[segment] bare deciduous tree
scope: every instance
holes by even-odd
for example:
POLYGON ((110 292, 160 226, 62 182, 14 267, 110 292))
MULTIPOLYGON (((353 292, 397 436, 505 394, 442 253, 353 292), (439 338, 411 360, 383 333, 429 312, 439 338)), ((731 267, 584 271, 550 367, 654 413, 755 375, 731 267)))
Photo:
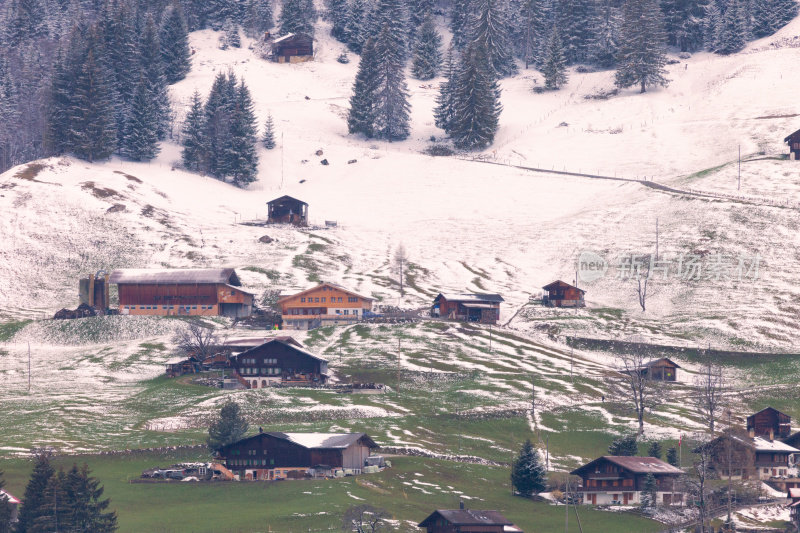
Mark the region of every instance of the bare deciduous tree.
POLYGON ((397 274, 399 283, 401 296, 404 296, 405 276, 406 265, 408 261, 408 257, 404 246, 401 242, 396 249, 393 258, 393 268, 397 274))
POLYGON ((640 269, 638 265, 634 268, 634 274, 636 278, 637 284, 636 292, 639 304, 643 312, 645 312, 648 293, 648 283, 650 279, 652 256, 646 256, 646 260, 642 264, 640 269))
POLYGON ((694 436, 691 440, 690 448, 694 453, 692 465, 685 480, 691 496, 696 501, 699 512, 699 533, 705 533, 709 531, 708 522, 710 518, 709 513, 710 488, 707 483, 711 475, 713 453, 715 448, 712 444, 711 437, 706 434, 702 433, 694 436))
POLYGON ((382 530, 388 525, 386 520, 391 516, 386 510, 378 508, 368 504, 362 504, 349 507, 343 516, 342 525, 342 529, 346 531, 353 531, 357 533, 374 533, 382 530))
POLYGON ((189 356, 193 356, 200 360, 202 360, 212 355, 216 347, 220 346, 222 343, 214 328, 204 326, 197 322, 192 322, 177 331, 173 337, 173 341, 182 352, 189 356))
POLYGON ((722 403, 723 395, 726 385, 722 368, 709 362, 706 366, 701 374, 695 377, 694 382, 698 390, 697 396, 693 397, 693 403, 700 412, 712 435, 715 434, 716 422, 721 412, 723 407, 722 403))
POLYGON ((630 353, 619 353, 617 357, 624 384, 623 390, 628 400, 632 403, 637 416, 638 424, 638 436, 643 435, 644 427, 643 423, 645 412, 655 407, 664 401, 667 390, 659 384, 660 382, 649 379, 647 365, 651 360, 650 356, 645 356, 642 350, 634 347, 630 353))

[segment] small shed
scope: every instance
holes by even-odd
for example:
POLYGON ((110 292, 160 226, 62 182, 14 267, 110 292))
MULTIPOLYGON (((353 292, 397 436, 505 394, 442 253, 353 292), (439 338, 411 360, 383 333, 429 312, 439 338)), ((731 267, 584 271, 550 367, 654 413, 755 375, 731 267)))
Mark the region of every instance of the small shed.
POLYGON ((313 60, 313 38, 305 33, 288 33, 271 41, 271 56, 274 61, 280 63, 298 63, 313 60))
POLYGON ((673 382, 677 380, 677 369, 681 368, 678 364, 668 358, 660 358, 642 365, 641 372, 644 377, 653 381, 669 381, 673 382))
POLYGON ((543 287, 547 294, 543 296, 543 304, 552 307, 585 307, 584 295, 586 291, 574 286, 560 280, 557 280, 543 287))
POLYGON ((435 299, 430 311, 431 316, 455 320, 484 323, 485 324, 496 324, 499 319, 500 311, 500 305, 504 300, 500 294, 460 293, 439 293, 435 299))
POLYGON ((302 201, 287 195, 285 195, 267 203, 268 209, 268 223, 286 223, 301 226, 308 226, 308 204, 302 201))
POLYGON ((776 438, 780 439, 784 439, 790 436, 791 430, 791 417, 771 407, 768 407, 756 413, 747 417, 747 429, 754 437, 766 437, 771 440, 776 438))
POLYGON ((785 138, 784 142, 788 144, 790 149, 790 159, 795 160, 800 159, 800 130, 797 130, 785 138))
POLYGON ((516 526, 508 519, 496 510, 481 510, 465 509, 462 504, 462 508, 455 510, 436 510, 424 520, 418 524, 417 528, 423 528, 429 533, 458 533, 475 532, 498 533, 522 533, 521 529, 516 526))

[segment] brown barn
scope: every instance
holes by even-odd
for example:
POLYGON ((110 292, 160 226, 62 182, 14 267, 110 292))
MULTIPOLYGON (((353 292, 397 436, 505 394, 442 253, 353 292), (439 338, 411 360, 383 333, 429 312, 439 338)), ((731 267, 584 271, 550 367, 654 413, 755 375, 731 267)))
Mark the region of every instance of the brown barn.
POLYGON ((320 476, 331 476, 336 469, 351 469, 355 473, 359 473, 373 449, 377 449, 378 445, 365 433, 296 433, 262 432, 254 436, 249 437, 223 447, 218 450, 218 454, 225 459, 225 467, 239 475, 241 479, 275 480, 289 477, 320 476))
POLYGON ((800 453, 798 449, 776 440, 771 441, 765 438, 726 433, 708 443, 712 452, 710 458, 711 467, 723 476, 728 476, 728 450, 729 446, 734 458, 732 466, 731 476, 736 479, 756 479, 767 480, 784 477, 788 474, 791 465, 790 458, 793 454, 800 453))
POLYGON ((465 533, 469 532, 500 533, 522 533, 522 530, 496 510, 482 510, 464 509, 462 504, 461 508, 456 510, 436 510, 418 525, 417 527, 426 529, 427 533, 465 533))
POLYGON ((266 203, 268 206, 268 223, 286 223, 301 226, 308 226, 308 204, 292 197, 286 195, 266 203))
POLYGON ((504 300, 499 294, 456 293, 440 293, 434 300, 431 310, 431 316, 463 321, 478 322, 488 324, 496 324, 499 319, 500 305, 504 300))
POLYGON ((669 358, 661 358, 646 363, 639 369, 642 375, 648 379, 654 381, 671 381, 673 382, 677 380, 677 369, 682 368, 669 358))
POLYGON ((273 61, 280 63, 298 63, 313 60, 313 38, 307 34, 301 33, 289 33, 275 39, 271 42, 271 54, 273 61))
POLYGON ((585 307, 584 295, 586 291, 562 281, 558 280, 543 287, 547 294, 543 298, 543 304, 552 307, 585 307))
POLYGON ((752 432, 752 436, 765 437, 771 440, 788 438, 790 435, 791 417, 771 407, 768 407, 748 417, 747 418, 747 431, 752 432))
POLYGON ((214 316, 245 317, 252 313, 253 295, 241 289, 241 284, 233 268, 223 269, 129 269, 112 271, 108 282, 118 285, 119 309, 122 315, 178 315, 191 316, 195 315, 214 316))
POLYGON ((230 364, 242 382, 247 384, 248 388, 261 388, 276 384, 289 384, 299 385, 324 384, 328 378, 328 361, 309 352, 291 337, 282 337, 273 339, 231 357, 230 364))
POLYGON ((798 130, 785 137, 784 142, 789 144, 790 152, 790 159, 796 160, 800 159, 800 130, 798 130))
POLYGON ((575 470, 570 474, 582 477, 582 486, 578 488, 578 492, 583 493, 583 504, 601 505, 618 504, 627 505, 641 503, 641 494, 644 488, 645 477, 650 473, 654 476, 657 483, 655 504, 680 505, 684 499, 677 482, 683 471, 657 458, 633 456, 603 456, 575 470))

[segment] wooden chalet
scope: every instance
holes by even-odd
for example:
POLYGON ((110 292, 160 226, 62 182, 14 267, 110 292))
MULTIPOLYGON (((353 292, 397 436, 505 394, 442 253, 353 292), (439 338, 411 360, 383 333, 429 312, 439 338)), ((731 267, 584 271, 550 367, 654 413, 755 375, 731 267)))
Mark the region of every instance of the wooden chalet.
POLYGON ((275 199, 267 203, 268 209, 268 214, 267 223, 282 223, 291 224, 299 226, 308 226, 308 204, 302 201, 286 195, 275 199))
POLYGON ((328 378, 328 361, 307 351, 298 342, 291 338, 282 337, 270 340, 258 346, 251 348, 231 357, 230 364, 239 380, 249 388, 254 389, 275 385, 305 385, 324 384, 328 378))
POLYGON ((431 316, 455 320, 493 324, 498 323, 500 312, 500 303, 505 300, 498 294, 458 293, 439 293, 435 299, 431 308, 431 316))
POLYGON ((0 490, 0 502, 5 498, 10 506, 11 510, 10 517, 10 522, 12 525, 19 521, 18 520, 19 506, 21 505, 21 501, 10 493, 4 490, 0 490))
POLYGON ((747 432, 753 431, 753 436, 765 437, 771 440, 776 439, 781 439, 789 437, 791 432, 791 417, 771 407, 768 407, 748 417, 747 418, 747 432))
POLYGON ((461 508, 456 510, 436 510, 416 526, 425 529, 427 533, 465 533, 469 532, 502 533, 522 533, 522 530, 496 510, 481 510, 465 509, 462 502, 461 508))
POLYGON ((646 378, 653 381, 668 381, 673 382, 677 380, 677 369, 682 368, 669 358, 664 357, 645 363, 639 370, 642 375, 646 378))
POLYGON ((785 138, 783 141, 789 145, 790 153, 790 159, 795 160, 800 159, 800 130, 797 130, 785 138))
POLYGON ((116 270, 111 273, 109 283, 118 285, 119 310, 122 315, 161 315, 246 317, 252 313, 254 295, 241 289, 241 283, 233 268, 221 269, 134 269, 116 270))
POLYGON ((270 51, 272 60, 279 63, 299 63, 313 60, 314 51, 313 48, 313 38, 305 33, 290 33, 273 39, 270 44, 270 51))
POLYGON ((324 282, 315 287, 280 298, 277 303, 281 308, 283 327, 288 330, 308 330, 323 326, 355 323, 362 319, 367 312, 371 311, 374 299, 357 293, 333 283, 324 282))
POLYGON ((657 458, 633 456, 604 456, 590 462, 570 473, 582 477, 582 485, 577 489, 582 495, 584 504, 600 505, 619 504, 625 505, 640 504, 646 476, 651 473, 657 481, 656 504, 671 505, 682 505, 683 497, 678 480, 683 471, 657 458))
POLYGON ((788 505, 790 512, 790 521, 796 528, 800 530, 800 488, 791 488, 787 490, 787 496, 790 501, 788 505))
POLYGON ((753 437, 751 431, 749 435, 741 435, 733 433, 725 433, 705 445, 711 447, 710 461, 712 469, 716 471, 722 477, 728 477, 729 451, 732 458, 730 476, 735 479, 753 479, 768 480, 785 477, 789 474, 791 464, 790 457, 795 454, 800 453, 798 449, 776 440, 770 440, 760 437, 753 437))
POLYGON ((543 296, 543 304, 552 307, 585 307, 584 295, 586 291, 574 286, 560 280, 557 280, 543 287, 547 294, 543 296))
POLYGON ((348 469, 354 474, 360 473, 372 451, 379 447, 370 437, 363 433, 298 433, 260 432, 260 433, 220 448, 217 453, 224 459, 226 468, 239 475, 240 479, 269 480, 303 477, 329 477, 338 469, 348 469))

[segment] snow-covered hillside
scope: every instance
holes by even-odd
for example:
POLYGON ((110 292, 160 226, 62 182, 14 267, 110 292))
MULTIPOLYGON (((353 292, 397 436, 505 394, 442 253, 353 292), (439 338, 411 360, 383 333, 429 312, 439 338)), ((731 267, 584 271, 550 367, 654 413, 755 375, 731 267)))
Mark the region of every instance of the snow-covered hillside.
MULTIPOLYGON (((658 342, 794 350, 800 274, 796 209, 663 192, 636 183, 547 174, 453 158, 433 158, 420 152, 443 133, 433 126, 432 111, 437 84, 408 79, 413 110, 411 139, 395 144, 347 136, 344 118, 358 58, 344 66, 335 60, 344 46, 328 38, 323 25, 315 62, 285 66, 262 61, 249 48, 217 50, 217 34, 209 29, 192 34, 193 71, 172 89, 173 102, 185 105, 195 88, 206 94, 217 71, 231 69, 251 87, 260 123, 271 111, 277 125, 278 149, 260 152, 259 181, 246 190, 179 170, 179 146, 166 143, 159 158, 148 164, 118 160, 92 164, 69 158, 56 158, 12 169, 0 177, 0 316, 47 316, 60 307, 76 305, 77 278, 100 268, 217 265, 238 266, 246 284, 255 289, 305 287, 318 278, 339 281, 394 305, 424 306, 438 290, 482 290, 502 292, 508 303, 503 312, 505 322, 553 279, 574 280, 577 255, 586 250, 598 252, 613 264, 606 277, 585 286, 590 307, 577 315, 587 320, 557 320, 556 333, 618 337, 643 332, 658 342), (685 281, 674 276, 654 281, 645 314, 639 308, 631 279, 615 279, 614 263, 627 255, 651 253, 659 220, 659 252, 672 262, 682 254, 697 254, 705 263, 720 254, 731 268, 758 255, 759 273, 742 279, 685 281), (302 231, 279 227, 257 228, 236 223, 265 217, 265 202, 284 193, 308 201, 313 223, 337 220, 338 229, 302 231), (389 278, 392 249, 402 241, 413 265, 410 294, 403 301, 389 278), (278 241, 268 245, 257 242, 266 233, 278 241)), ((730 165, 715 172, 694 173, 735 160, 739 143, 743 153, 783 154, 782 137, 797 128, 793 89, 800 75, 793 67, 796 49, 772 47, 800 29, 796 20, 773 37, 752 43, 746 52, 728 57, 700 54, 670 66, 671 87, 643 94, 627 90, 606 100, 586 98, 612 88, 612 72, 571 73, 569 85, 556 93, 535 94, 530 90, 539 74, 530 70, 502 83, 504 111, 496 142, 483 156, 496 162, 649 179, 683 188, 736 194, 730 165)), ((772 159, 743 163, 741 195, 784 201, 798 193, 800 163, 772 159)), ((526 307, 508 326, 529 331, 556 316, 546 310, 526 307)))

